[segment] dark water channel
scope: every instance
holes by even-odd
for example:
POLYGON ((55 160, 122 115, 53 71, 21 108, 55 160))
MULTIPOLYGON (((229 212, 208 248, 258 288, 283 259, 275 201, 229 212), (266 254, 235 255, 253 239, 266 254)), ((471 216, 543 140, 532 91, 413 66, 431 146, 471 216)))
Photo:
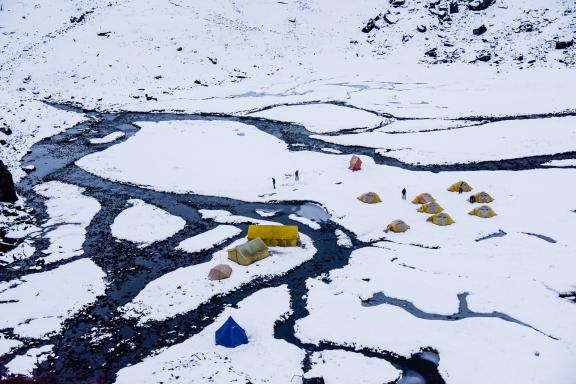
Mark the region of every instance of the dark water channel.
MULTIPOLYGON (((349 231, 332 222, 324 210, 313 202, 251 203, 220 197, 160 192, 107 180, 85 172, 73 163, 80 158, 126 140, 137 132, 136 121, 190 120, 200 119, 235 120, 250 124, 287 142, 293 150, 305 149, 318 150, 323 147, 332 147, 346 153, 369 153, 364 149, 335 146, 308 139, 309 132, 298 126, 255 119, 248 119, 211 115, 189 115, 162 113, 89 113, 91 120, 36 144, 22 163, 35 165, 36 169, 18 185, 19 192, 35 210, 38 218, 43 221, 47 218, 44 198, 34 193, 33 188, 37 183, 55 180, 84 187, 85 195, 95 198, 102 207, 87 228, 83 257, 90 257, 107 275, 108 287, 105 295, 66 322, 61 333, 44 341, 24 340, 26 346, 0 358, 0 374, 5 373, 4 365, 14 357, 30 348, 47 344, 54 344, 54 356, 40 366, 37 373, 49 375, 56 383, 111 383, 120 368, 139 362, 154 350, 179 343, 202 331, 229 305, 234 305, 261 289, 285 285, 289 287, 293 314, 275 326, 275 336, 297 346, 309 353, 326 349, 354 350, 367 356, 385 359, 404 372, 400 383, 443 383, 435 359, 421 352, 411 356, 400 356, 390 352, 327 344, 316 345, 301 343, 294 335, 295 321, 308 315, 306 308, 306 280, 345 266, 353 250, 362 246, 349 231), (210 251, 192 255, 175 249, 182 240, 217 226, 215 222, 201 218, 198 209, 222 209, 238 215, 261 219, 256 210, 278 212, 272 220, 285 224, 296 224, 287 217, 294 213, 322 222, 322 229, 316 230, 300 225, 301 231, 311 237, 318 252, 313 259, 280 276, 260 278, 233 292, 210 300, 191 312, 178 315, 166 321, 154 321, 142 326, 119 315, 118 308, 129 302, 150 282, 175 269, 208 261, 216 250, 225 248, 233 239, 210 251), (119 241, 112 236, 110 226, 118 214, 125 209, 127 200, 136 198, 144 200, 186 220, 186 227, 171 237, 142 249, 127 241, 119 241), (118 130, 124 131, 125 136, 111 143, 94 145, 88 139, 104 136, 118 130), (337 247, 336 229, 342 230, 352 238, 353 248, 337 247), (103 337, 93 338, 94 331, 103 337)), ((36 243, 36 253, 31 259, 14 262, 0 272, 1 281, 6 281, 35 272, 31 269, 49 245, 46 240, 40 239, 36 243)), ((45 266, 44 270, 54 269, 75 259, 68 259, 45 266)), ((423 344, 422 352, 434 355, 434 351, 423 344)), ((308 359, 303 362, 304 369, 310 368, 308 359)), ((244 232, 248 225, 240 224, 244 232)))

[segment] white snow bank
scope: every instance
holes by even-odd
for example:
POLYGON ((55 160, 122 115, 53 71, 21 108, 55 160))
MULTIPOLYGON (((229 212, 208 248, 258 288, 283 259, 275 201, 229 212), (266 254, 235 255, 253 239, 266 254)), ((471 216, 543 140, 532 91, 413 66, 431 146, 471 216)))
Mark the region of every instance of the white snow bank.
POLYGON ((311 370, 306 373, 305 377, 323 377, 326 384, 341 384, 345 383, 366 384, 379 384, 392 382, 399 378, 401 372, 388 362, 377 358, 372 358, 366 357, 358 353, 336 350, 326 350, 321 352, 314 352, 311 356, 311 370))
MULTIPOLYGON (((227 259, 227 250, 221 250, 215 253, 209 262, 203 263, 181 268, 166 274, 151 282, 129 303, 122 308, 125 318, 138 318, 141 324, 151 320, 161 321, 179 314, 189 312, 213 297, 231 292, 258 278, 269 278, 282 274, 311 259, 316 253, 312 240, 304 234, 300 234, 300 239, 305 248, 295 247, 270 247, 271 256, 248 266, 239 265, 227 259), (218 281, 210 281, 207 277, 211 268, 220 263, 227 263, 234 269, 230 278, 218 281)), ((247 239, 241 239, 231 244, 229 249, 244 243, 247 239)))
POLYGON ((294 214, 290 214, 288 219, 298 222, 307 226, 311 228, 312 229, 317 230, 321 228, 321 225, 314 221, 304 217, 294 214))
POLYGON ((576 117, 558 117, 542 119, 503 121, 464 128, 434 132, 421 132, 401 134, 388 134, 384 132, 369 132, 336 136, 322 136, 316 135, 312 137, 328 142, 345 145, 379 148, 377 152, 384 156, 395 158, 403 162, 413 164, 441 164, 464 163, 528 157, 573 151, 576 140, 576 117))
POLYGON ((14 328, 15 333, 23 337, 43 338, 59 330, 63 322, 104 293, 106 285, 105 280, 106 275, 94 262, 88 259, 80 259, 46 272, 28 275, 15 280, 0 283, 0 328, 14 328))
POLYGON ((559 160, 552 160, 548 162, 541 164, 543 165, 553 167, 576 167, 576 159, 563 159, 559 160))
POLYGON ((155 206, 138 199, 131 199, 127 201, 130 206, 118 215, 111 226, 111 230, 114 237, 136 243, 141 247, 145 247, 155 242, 167 239, 183 229, 186 223, 184 219, 173 215, 155 206))
POLYGON ((279 106, 259 112, 253 113, 252 116, 260 117, 273 120, 296 123, 305 126, 308 131, 319 133, 335 132, 348 129, 359 128, 373 128, 378 126, 385 120, 376 114, 359 109, 331 104, 309 104, 306 105, 279 106))
POLYGON ((282 340, 275 339, 273 335, 274 323, 290 311, 288 290, 286 285, 259 291, 240 302, 237 309, 228 307, 214 322, 198 334, 181 343, 165 349, 137 364, 118 371, 116 384, 129 383, 176 383, 205 382, 223 383, 240 382, 265 383, 289 383, 294 374, 301 374, 301 363, 304 358, 304 352, 282 340), (231 315, 247 333, 249 343, 233 349, 215 345, 214 333, 226 320, 231 315))
POLYGON ((348 235, 343 231, 339 229, 335 229, 335 234, 337 238, 337 245, 341 247, 347 248, 351 248, 353 245, 352 241, 348 235))
POLYGON ((115 131, 103 137, 99 138, 94 138, 89 140, 91 144, 104 144, 113 142, 119 139, 120 138, 125 136, 125 133, 122 131, 115 131))
POLYGON ((296 335, 301 341, 317 344, 321 341, 329 341, 339 344, 389 351, 405 356, 415 353, 426 347, 431 347, 437 350, 440 356, 439 371, 448 384, 465 382, 470 384, 491 382, 554 383, 568 384, 573 382, 572 366, 575 349, 569 342, 554 340, 531 329, 498 319, 484 318, 473 318, 456 321, 426 320, 415 317, 402 308, 386 305, 362 308, 359 298, 340 283, 326 284, 318 280, 309 280, 308 309, 310 315, 296 323, 296 335))
POLYGON ((46 345, 41 347, 29 349, 25 354, 17 356, 6 364, 8 374, 17 375, 32 376, 34 369, 48 358, 52 352, 54 345, 46 345))
POLYGON ((250 224, 273 225, 280 225, 280 224, 273 222, 256 219, 244 216, 237 215, 233 215, 229 212, 224 210, 215 210, 201 209, 198 211, 201 216, 204 219, 212 220, 218 223, 225 224, 250 224))
POLYGON ((47 198, 46 202, 47 212, 50 218, 42 226, 46 232, 46 236, 50 241, 50 246, 42 252, 47 255, 44 259, 46 263, 50 263, 85 254, 82 247, 86 236, 86 228, 101 208, 100 204, 96 199, 83 195, 85 189, 77 186, 56 181, 52 181, 38 185, 34 189, 38 194, 47 198))
POLYGON ((10 351, 23 345, 23 343, 17 340, 10 339, 8 338, 4 335, 0 333, 0 357, 10 352, 10 351))
POLYGON ((177 248, 190 253, 195 253, 211 249, 212 248, 241 233, 242 232, 239 228, 229 225, 221 225, 212 229, 182 241, 177 248))

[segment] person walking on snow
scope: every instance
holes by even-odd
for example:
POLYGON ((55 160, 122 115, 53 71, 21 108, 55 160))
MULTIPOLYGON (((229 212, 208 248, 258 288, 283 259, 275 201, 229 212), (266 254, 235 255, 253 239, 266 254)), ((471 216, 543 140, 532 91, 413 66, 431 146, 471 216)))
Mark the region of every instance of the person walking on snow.
POLYGON ((299 180, 299 172, 300 171, 296 170, 294 176, 295 174, 295 181, 298 182, 299 180))
POLYGON ((275 178, 272 178, 273 189, 276 189, 276 182, 275 178))
POLYGON ((402 191, 402 199, 405 200, 406 200, 406 188, 403 188, 402 191))

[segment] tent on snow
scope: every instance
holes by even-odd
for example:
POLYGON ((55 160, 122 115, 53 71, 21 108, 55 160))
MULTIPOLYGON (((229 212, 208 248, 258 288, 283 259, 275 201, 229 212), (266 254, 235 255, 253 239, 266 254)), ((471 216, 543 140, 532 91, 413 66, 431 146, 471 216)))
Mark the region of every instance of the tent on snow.
POLYGON ((362 161, 358 156, 354 155, 353 155, 349 163, 349 169, 353 171, 361 170, 362 162, 362 161))
POLYGON ((247 266, 255 262, 263 259, 269 256, 269 252, 268 248, 261 238, 256 238, 251 240, 244 244, 238 246, 232 249, 227 249, 228 255, 228 259, 232 260, 241 265, 247 266))
POLYGON ((437 225, 442 226, 446 226, 455 223, 455 221, 451 218, 449 214, 443 212, 430 216, 426 221, 431 222, 437 225))
POLYGON ((495 200, 487 193, 485 192, 480 192, 470 197, 470 201, 472 202, 481 203, 490 203, 495 200))
POLYGON ((411 227, 402 220, 397 219, 391 222, 384 231, 386 234, 390 231, 397 233, 406 232, 411 227))
POLYGON ((383 202, 377 194, 373 192, 369 192, 363 194, 357 198, 359 200, 365 203, 369 204, 373 204, 383 202))
POLYGON ((461 187, 463 192, 468 192, 472 191, 472 187, 465 181, 459 181, 459 182, 452 184, 447 190, 451 192, 458 192, 461 187))
POLYGON ((431 202, 435 202, 435 199, 428 193, 422 193, 418 195, 412 200, 412 203, 417 204, 425 204, 431 202))
POLYGON ((497 215, 492 208, 486 205, 485 205, 478 207, 469 212, 470 215, 474 215, 483 218, 489 218, 493 217, 497 215))
POLYGON ((240 345, 248 343, 248 338, 244 329, 239 325, 236 322, 230 315, 225 323, 215 332, 215 341, 216 345, 221 345, 228 348, 234 348, 240 345))
POLYGON ((268 246, 293 247, 298 246, 299 240, 299 231, 298 226, 268 225, 250 225, 248 229, 248 239, 251 240, 259 238, 268 246))
POLYGON ((219 264, 217 265, 211 269, 208 275, 209 280, 222 280, 228 278, 229 278, 232 273, 232 269, 229 265, 225 264, 219 264))
POLYGON ((434 202, 430 202, 420 206, 417 210, 419 212, 423 213, 434 214, 442 212, 445 209, 438 204, 438 203, 434 202))

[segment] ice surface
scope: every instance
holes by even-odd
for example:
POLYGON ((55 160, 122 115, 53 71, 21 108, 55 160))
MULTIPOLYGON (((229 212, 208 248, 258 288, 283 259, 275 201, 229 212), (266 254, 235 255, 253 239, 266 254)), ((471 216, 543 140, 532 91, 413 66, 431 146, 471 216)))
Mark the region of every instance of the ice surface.
POLYGON ((88 259, 81 259, 61 266, 53 270, 25 276, 19 279, 0 283, 0 328, 13 328, 16 334, 24 337, 43 338, 59 330, 63 322, 104 293, 106 285, 105 279, 106 275, 95 263, 88 259))
POLYGON ((348 145, 378 148, 378 153, 384 156, 395 158, 405 163, 426 165, 433 164, 446 164, 501 160, 560 153, 574 150, 573 144, 576 140, 576 117, 564 117, 530 120, 516 120, 496 122, 478 126, 433 132, 422 132, 390 135, 384 132, 369 132, 350 135, 330 136, 313 136, 327 142, 348 145))
POLYGON ((203 382, 228 383, 236 381, 243 383, 288 383, 295 374, 301 374, 301 363, 304 358, 304 351, 282 340, 275 339, 273 333, 274 323, 290 311, 288 290, 286 286, 261 290, 239 303, 236 309, 229 307, 210 325, 198 334, 181 343, 165 349, 139 363, 121 370, 117 376, 116 384, 137 382, 142 383, 178 383, 203 382), (240 326, 244 328, 249 339, 249 343, 233 349, 215 345, 214 333, 226 320, 231 315, 240 326))
POLYGON ((330 104, 310 104, 307 105, 280 106, 251 114, 254 116, 273 120, 297 123, 304 126, 308 131, 319 133, 335 132, 348 129, 359 128, 376 128, 385 120, 376 114, 358 109, 330 104))
POLYGON ((306 373, 305 377, 323 377, 327 384, 353 383, 362 384, 379 384, 392 382, 400 377, 400 372, 387 361, 375 358, 366 357, 358 353, 335 350, 327 350, 320 352, 314 352, 311 357, 312 369, 306 373))
POLYGON ((155 242, 167 239, 183 229, 186 223, 184 219, 173 215, 155 206, 138 199, 130 199, 128 202, 129 207, 127 208, 116 217, 111 227, 112 234, 117 238, 127 240, 136 243, 141 247, 145 247, 155 242))
POLYGON ((83 255, 84 251, 82 247, 86 236, 86 228, 90 223, 101 207, 96 199, 83 195, 85 189, 77 186, 56 181, 52 181, 38 185, 34 188, 37 193, 47 198, 46 203, 47 211, 50 217, 42 226, 46 236, 50 241, 50 246, 42 252, 47 255, 43 258, 47 264, 54 262, 83 255))
MULTIPOLYGON (((573 377, 570 367, 574 360, 574 350, 573 339, 560 341, 552 339, 529 328, 513 323, 491 318, 471 318, 458 321, 448 321, 421 319, 412 315, 402 308, 386 305, 362 307, 359 298, 347 288, 347 284, 334 283, 326 284, 318 280, 310 280, 308 284, 309 289, 307 309, 311 314, 296 323, 296 334, 303 342, 316 343, 324 341, 378 350, 384 349, 405 356, 415 353, 426 347, 432 347, 440 353, 439 371, 448 383, 468 383, 505 382, 546 383, 552 380, 556 383, 572 383, 573 377)), ((357 279, 362 276, 350 276, 357 279)))
MULTIPOLYGON (((267 278, 280 275, 311 259, 316 252, 312 240, 304 234, 300 234, 300 239, 304 247, 270 247, 271 256, 248 266, 239 265, 227 259, 227 253, 226 248, 215 253, 209 262, 203 263, 181 268, 166 274, 151 282, 129 303, 122 308, 125 317, 138 319, 141 324, 151 320, 164 320, 173 316, 191 311, 201 304, 216 296, 231 292, 258 278, 267 278), (221 263, 227 263, 232 267, 233 271, 230 278, 218 281, 212 281, 208 279, 208 274, 211 268, 221 263)), ((232 248, 246 242, 246 239, 239 239, 231 244, 228 248, 232 248)))
POLYGON ((212 248, 241 233, 239 228, 229 225, 222 225, 187 239, 181 242, 177 248, 190 253, 195 253, 211 249, 212 248))

